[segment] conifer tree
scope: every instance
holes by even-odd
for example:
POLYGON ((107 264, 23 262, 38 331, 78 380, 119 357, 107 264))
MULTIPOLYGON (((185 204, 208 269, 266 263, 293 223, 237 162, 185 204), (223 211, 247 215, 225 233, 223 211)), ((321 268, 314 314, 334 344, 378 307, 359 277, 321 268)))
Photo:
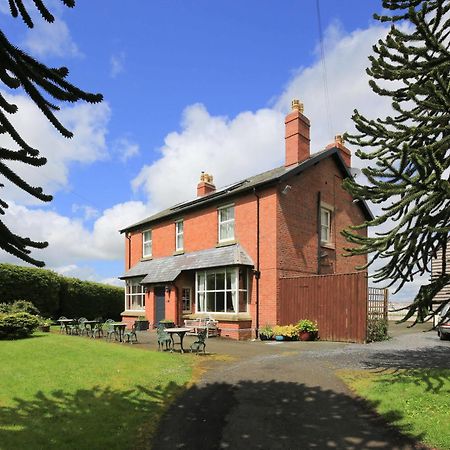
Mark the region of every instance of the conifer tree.
MULTIPOLYGON (((430 272, 431 260, 439 249, 445 250, 450 226, 450 186, 449 182, 450 148, 450 0, 384 0, 385 15, 373 17, 382 22, 392 22, 389 33, 373 47, 375 55, 370 56, 370 66, 367 70, 372 90, 378 95, 390 98, 394 112, 390 117, 372 119, 364 117, 357 109, 352 117, 358 133, 345 136, 349 142, 359 147, 356 154, 368 164, 362 171, 369 181, 366 185, 349 178, 343 185, 355 198, 383 205, 381 214, 357 228, 382 226, 382 231, 376 232, 374 237, 362 237, 351 230, 343 232, 348 241, 356 245, 348 249, 350 254, 370 254, 368 266, 379 260, 384 264, 375 271, 374 279, 396 286, 396 292, 416 277, 430 272)), ((417 312, 416 322, 427 320, 440 311, 450 299, 438 302, 434 297, 450 280, 446 270, 446 256, 443 250, 442 274, 421 287, 416 297, 406 309, 405 321, 417 312)))
MULTIPOLYGON (((91 103, 96 103, 102 101, 102 95, 84 92, 66 80, 69 71, 66 67, 52 68, 45 65, 12 44, 0 29, 0 97, 0 134, 8 134, 18 147, 14 149, 0 148, 0 174, 8 180, 34 197, 42 201, 47 202, 52 200, 52 196, 44 194, 42 187, 33 187, 18 175, 8 166, 8 162, 15 161, 37 167, 42 166, 46 163, 46 158, 39 155, 39 150, 35 149, 20 136, 8 116, 14 115, 18 110, 17 106, 8 102, 3 94, 8 89, 12 92, 18 89, 23 89, 30 99, 34 102, 49 121, 64 137, 70 138, 74 135, 64 127, 56 117, 54 112, 60 109, 56 102, 74 102, 81 100, 91 103)), ((20 236, 11 231, 0 219, 0 248, 13 255, 29 263, 39 266, 43 266, 44 262, 34 259, 30 254, 33 248, 41 249, 47 247, 48 242, 36 242, 27 237, 20 236)), ((10 11, 13 18, 20 16, 28 28, 33 28, 34 24, 29 13, 30 6, 26 6, 22 0, 9 0, 10 11)), ((50 23, 54 22, 54 17, 46 7, 43 0, 32 0, 36 8, 44 20, 50 23)), ((8 205, 1 195, 0 190, 0 214, 4 215, 8 205)), ((75 4, 75 0, 61 0, 66 6, 72 8, 75 4)), ((5 186, 0 183, 0 188, 5 186)))

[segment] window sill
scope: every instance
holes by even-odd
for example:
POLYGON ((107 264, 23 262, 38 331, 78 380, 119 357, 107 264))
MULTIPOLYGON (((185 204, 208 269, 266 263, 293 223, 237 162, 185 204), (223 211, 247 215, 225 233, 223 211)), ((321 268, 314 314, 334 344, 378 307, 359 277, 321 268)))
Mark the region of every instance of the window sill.
POLYGON ((176 251, 171 255, 175 256, 184 254, 186 252, 183 250, 178 250, 176 251))
POLYGON ((320 246, 328 249, 335 250, 335 245, 332 243, 325 242, 321 242, 320 246))
POLYGON ((216 244, 216 248, 228 246, 233 245, 238 243, 238 241, 236 240, 228 240, 230 241, 226 241, 220 242, 216 244))
POLYGON ((146 257, 142 257, 141 260, 142 261, 152 260, 153 258, 152 256, 148 256, 146 257))
POLYGON ((130 316, 134 317, 145 316, 145 309, 141 310, 126 310, 121 313, 121 316, 130 316))

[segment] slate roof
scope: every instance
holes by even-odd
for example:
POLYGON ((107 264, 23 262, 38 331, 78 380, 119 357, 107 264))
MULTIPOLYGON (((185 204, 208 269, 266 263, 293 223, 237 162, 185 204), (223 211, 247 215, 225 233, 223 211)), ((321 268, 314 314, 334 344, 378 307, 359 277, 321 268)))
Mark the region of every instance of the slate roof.
MULTIPOLYGON (((120 230, 121 233, 135 229, 140 228, 144 225, 148 225, 170 217, 179 216, 189 210, 202 207, 210 203, 224 201, 232 197, 258 187, 284 181, 290 177, 299 174, 308 168, 316 164, 326 157, 333 157, 336 161, 344 177, 351 177, 352 175, 349 169, 344 162, 337 147, 333 147, 313 154, 307 159, 299 164, 287 167, 284 165, 245 179, 205 196, 196 198, 196 199, 178 204, 173 206, 125 228, 120 230)), ((373 215, 364 200, 357 203, 361 206, 367 219, 372 219, 373 215)))
POLYGON ((253 261, 240 244, 234 244, 232 245, 172 256, 143 261, 141 261, 119 278, 123 279, 140 276, 145 276, 140 284, 173 282, 181 272, 185 270, 202 269, 225 266, 238 265, 254 266, 253 261))

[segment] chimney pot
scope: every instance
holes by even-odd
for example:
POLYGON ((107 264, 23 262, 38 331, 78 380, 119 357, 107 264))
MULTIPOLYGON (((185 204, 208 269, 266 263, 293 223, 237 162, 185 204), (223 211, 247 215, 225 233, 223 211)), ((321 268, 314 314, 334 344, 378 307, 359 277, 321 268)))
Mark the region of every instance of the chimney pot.
POLYGON ((335 148, 339 149, 342 158, 347 167, 351 168, 351 151, 346 147, 344 143, 344 139, 342 134, 337 134, 334 139, 334 142, 326 146, 326 149, 335 148))
POLYGON ((213 182, 213 176, 202 171, 200 177, 200 181, 197 186, 197 197, 202 197, 212 193, 216 191, 216 188, 213 182))

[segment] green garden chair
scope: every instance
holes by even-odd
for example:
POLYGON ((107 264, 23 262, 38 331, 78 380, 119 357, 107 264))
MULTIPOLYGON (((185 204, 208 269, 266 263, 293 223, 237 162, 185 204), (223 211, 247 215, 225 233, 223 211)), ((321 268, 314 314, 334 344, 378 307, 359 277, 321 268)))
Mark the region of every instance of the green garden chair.
POLYGON ((207 337, 208 330, 207 329, 203 329, 198 331, 197 339, 190 345, 190 349, 191 353, 196 350, 197 356, 201 348, 203 351, 204 354, 206 345, 205 341, 207 337))
POLYGON ((137 340, 136 327, 137 327, 136 322, 135 322, 130 330, 126 330, 124 333, 122 343, 126 343, 125 342, 133 344, 133 336, 134 338, 134 342, 136 343, 139 341, 137 340))
MULTIPOLYGON (((60 324, 60 332, 61 334, 66 332, 66 326, 64 322, 59 322, 60 324)), ((65 320, 67 320, 68 319, 64 316, 60 316, 62 317, 59 317, 58 321, 65 320)))
POLYGON ((107 340, 111 340, 111 339, 114 335, 114 339, 117 340, 117 332, 114 327, 113 322, 114 324, 114 320, 110 319, 107 319, 105 323, 105 337, 107 340))
POLYGON ((166 347, 166 350, 172 347, 172 340, 169 334, 165 331, 165 327, 161 325, 157 327, 157 333, 158 351, 160 350, 164 350, 164 343, 166 347))
POLYGON ((74 322, 68 326, 68 331, 70 335, 79 335, 80 333, 80 328, 79 321, 76 319, 74 319, 74 322))
POLYGON ((82 317, 78 320, 78 327, 79 335, 82 336, 85 334, 88 335, 89 333, 89 331, 84 322, 88 320, 86 319, 88 318, 82 317))
POLYGON ((95 339, 97 335, 99 338, 104 336, 104 331, 103 329, 104 325, 102 322, 98 322, 100 323, 95 324, 94 328, 93 328, 91 337, 95 339))

